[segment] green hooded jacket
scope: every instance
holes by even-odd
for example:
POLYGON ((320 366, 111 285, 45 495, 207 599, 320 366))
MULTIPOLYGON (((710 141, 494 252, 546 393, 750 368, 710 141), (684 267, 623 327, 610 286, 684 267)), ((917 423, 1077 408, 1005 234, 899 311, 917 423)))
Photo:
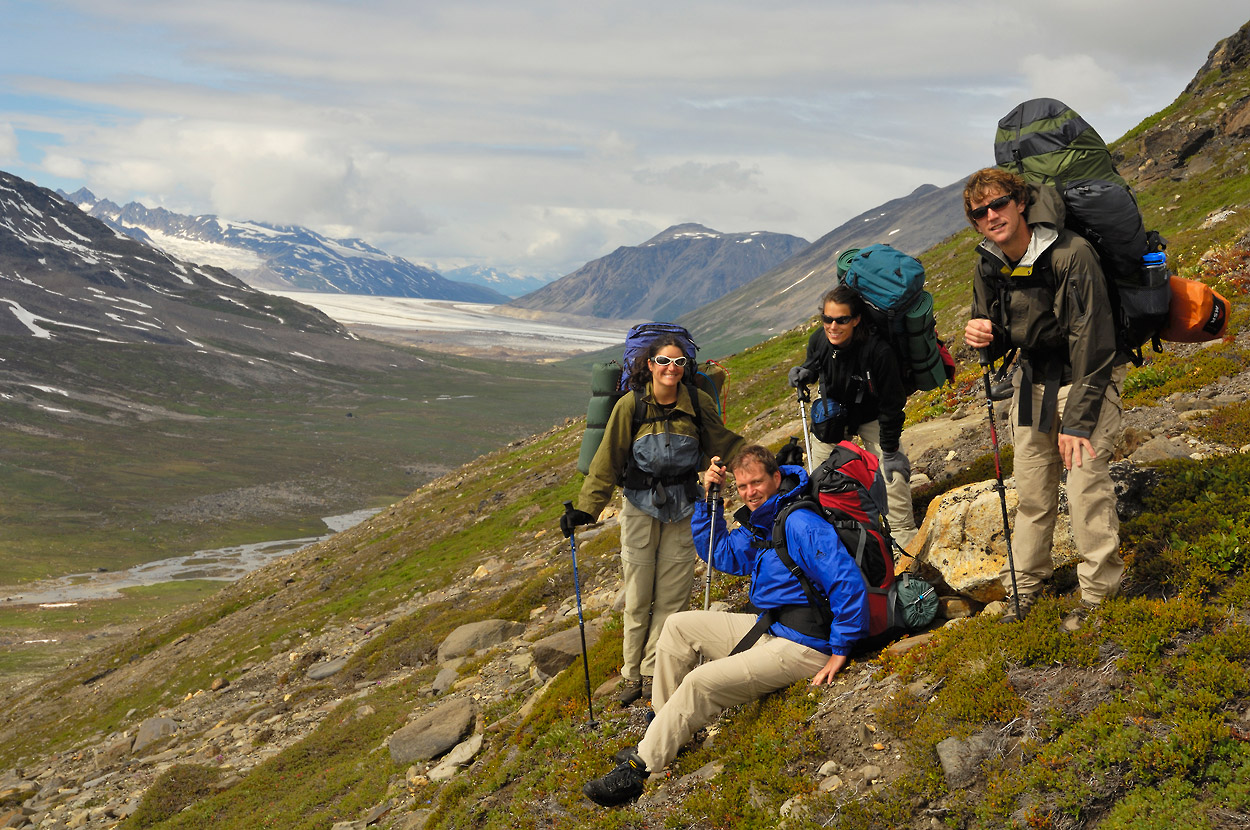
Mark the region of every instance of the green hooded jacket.
MULTIPOLYGON (((1019 348, 1028 378, 1037 383, 1071 385, 1060 424, 1060 433, 1087 438, 1092 435, 1114 367, 1129 360, 1118 348, 1113 307, 1099 257, 1086 239, 1064 228, 1065 207, 1059 193, 1051 186, 1030 184, 1025 219, 1032 233, 1028 250, 1018 263, 1011 263, 994 243, 983 239, 977 249, 980 257, 974 280, 972 317, 990 319, 995 337, 990 352, 992 358, 1000 357, 1013 348, 1019 348)), ((1043 421, 1037 428, 1047 432, 1050 426, 1043 421)))

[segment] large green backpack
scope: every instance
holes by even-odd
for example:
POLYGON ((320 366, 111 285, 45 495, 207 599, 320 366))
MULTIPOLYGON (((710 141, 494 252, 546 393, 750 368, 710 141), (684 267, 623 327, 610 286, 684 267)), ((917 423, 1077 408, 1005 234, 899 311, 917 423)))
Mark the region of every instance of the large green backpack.
POLYGON ((1170 293, 1164 248, 1167 242, 1154 231, 1147 232, 1131 189, 1117 171, 1110 152, 1099 134, 1077 113, 1057 99, 1041 98, 1023 102, 1000 120, 995 137, 995 160, 999 167, 1021 175, 1026 181, 1056 187, 1065 205, 1067 228, 1089 240, 1100 258, 1112 300, 1120 346, 1141 362, 1141 345, 1149 339, 1160 352, 1159 333, 1168 320, 1170 293))

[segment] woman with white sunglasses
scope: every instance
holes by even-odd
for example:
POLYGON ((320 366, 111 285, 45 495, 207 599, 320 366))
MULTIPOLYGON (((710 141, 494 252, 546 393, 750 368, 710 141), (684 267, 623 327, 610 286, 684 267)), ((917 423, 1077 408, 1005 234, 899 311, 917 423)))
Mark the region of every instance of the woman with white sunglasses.
POLYGON ((622 583, 625 594, 622 680, 618 697, 622 706, 649 699, 655 661, 655 646, 667 617, 689 607, 696 562, 690 519, 696 501, 701 497, 697 475, 716 456, 728 460, 746 441, 723 425, 715 400, 686 379, 695 369, 678 338, 664 334, 650 345, 645 362, 639 360, 628 380, 630 392, 618 401, 609 419, 603 439, 589 469, 569 523, 575 525, 593 522, 610 500, 615 486, 621 486, 625 500, 620 514, 622 583))

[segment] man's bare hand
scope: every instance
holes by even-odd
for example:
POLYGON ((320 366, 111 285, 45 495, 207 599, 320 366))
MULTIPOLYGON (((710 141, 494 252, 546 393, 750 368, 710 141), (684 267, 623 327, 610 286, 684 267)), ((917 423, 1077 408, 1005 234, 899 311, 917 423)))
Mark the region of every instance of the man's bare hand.
POLYGON ((1086 438, 1068 435, 1061 433, 1058 437, 1058 448, 1064 463, 1065 469, 1070 470, 1075 466, 1082 467, 1082 452, 1087 453, 1091 460, 1096 458, 1096 452, 1091 442, 1086 438))
POLYGON ((993 331, 991 321, 984 318, 973 318, 968 321, 965 328, 965 342, 970 348, 978 349, 990 346, 993 342, 993 331))
POLYGON ((815 686, 820 686, 832 683, 833 678, 845 665, 848 658, 844 655, 833 654, 829 658, 825 665, 813 678, 810 685, 815 686))
POLYGON ((719 456, 714 456, 708 469, 704 474, 704 487, 709 489, 714 486, 723 488, 726 477, 726 469, 719 456))

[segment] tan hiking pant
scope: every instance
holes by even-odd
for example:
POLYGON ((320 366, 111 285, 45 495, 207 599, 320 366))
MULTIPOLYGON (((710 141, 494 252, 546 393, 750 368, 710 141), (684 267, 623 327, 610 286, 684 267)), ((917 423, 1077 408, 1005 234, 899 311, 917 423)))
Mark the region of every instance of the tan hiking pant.
POLYGON ((695 610, 672 614, 665 627, 657 649, 652 703, 656 714, 637 750, 651 772, 659 772, 675 758, 679 749, 726 708, 756 700, 769 693, 815 676, 829 659, 828 655, 794 642, 765 633, 751 648, 730 657, 730 652, 755 623, 757 615, 695 610))
MULTIPOLYGON (((1114 487, 1108 467, 1121 430, 1122 416, 1120 393, 1128 367, 1116 367, 1102 403, 1099 417, 1090 440, 1097 455, 1093 460, 1083 453, 1081 466, 1067 471, 1067 491, 1070 520, 1075 543, 1082 560, 1077 569, 1082 599, 1095 603, 1118 594, 1125 565, 1119 553, 1118 519, 1114 487)), ((1022 373, 1016 373, 1010 418, 1013 430, 1015 487, 1019 501, 1012 536, 1017 588, 1021 594, 1036 592, 1053 573, 1052 551, 1055 524, 1059 509, 1059 483, 1064 467, 1058 448, 1059 425, 1070 386, 1060 387, 1056 417, 1049 433, 1040 433, 1035 427, 1042 407, 1043 385, 1032 384, 1034 427, 1016 426, 1022 373)), ((1011 572, 1006 561, 1000 574, 1004 589, 1011 592, 1011 572)))
MULTIPOLYGON (((897 475, 886 478, 884 474, 888 506, 887 519, 890 525, 891 535, 900 546, 906 548, 917 534, 918 529, 915 523, 910 480, 897 475)), ((861 445, 881 461, 883 453, 880 443, 880 428, 878 420, 858 426, 858 435, 861 445)), ((812 471, 832 454, 833 446, 812 438, 812 471)))
POLYGON ((623 678, 633 680, 654 676, 656 646, 668 616, 689 607, 697 558, 689 519, 668 523, 662 522, 643 512, 625 498, 620 520, 622 584, 625 595, 623 618, 623 659, 621 673, 623 678))

